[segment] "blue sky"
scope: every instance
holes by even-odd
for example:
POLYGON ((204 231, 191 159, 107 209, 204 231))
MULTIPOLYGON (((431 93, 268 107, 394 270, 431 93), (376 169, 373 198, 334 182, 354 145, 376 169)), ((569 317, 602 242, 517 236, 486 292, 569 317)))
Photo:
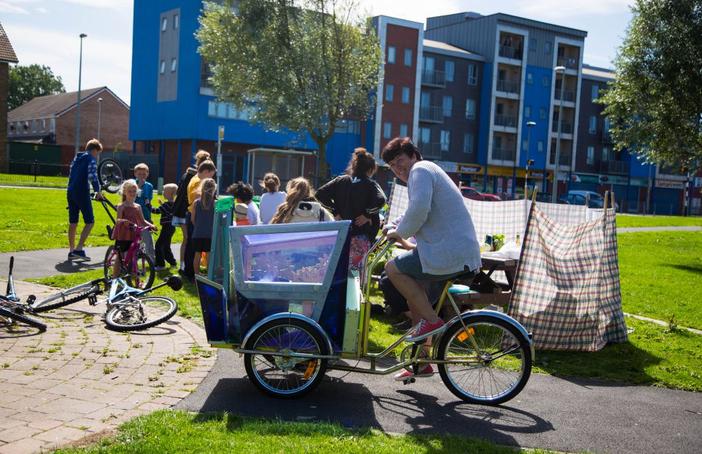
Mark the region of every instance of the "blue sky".
MULTIPOLYGON (((89 88, 106 85, 130 104, 130 85, 133 0, 0 0, 0 20, 12 43, 22 65, 36 63, 50 66, 56 75, 60 75, 68 91, 76 90, 78 84, 79 34, 85 32, 88 36, 84 41, 82 87, 89 88)), ((362 9, 370 15, 382 14, 422 22, 426 17, 472 10, 484 14, 502 12, 588 31, 584 60, 587 64, 612 67, 611 63, 622 40, 631 17, 629 6, 633 0, 486 0, 464 1, 440 0, 359 0, 362 9)))

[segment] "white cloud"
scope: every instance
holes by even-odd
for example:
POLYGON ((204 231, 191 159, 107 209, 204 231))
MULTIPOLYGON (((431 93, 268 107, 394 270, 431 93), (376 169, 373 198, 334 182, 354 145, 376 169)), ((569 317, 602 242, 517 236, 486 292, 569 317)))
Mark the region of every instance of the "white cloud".
POLYGON ((46 14, 49 12, 48 9, 47 9, 43 7, 37 7, 33 9, 35 10, 34 11, 40 14, 46 14))
MULTIPOLYGON (((48 30, 31 26, 6 24, 8 35, 12 37, 13 45, 21 65, 37 64, 50 66, 54 74, 61 77, 67 91, 77 90, 80 42, 77 34, 48 30)), ((106 85, 125 101, 129 103, 131 63, 131 40, 119 41, 89 37, 83 40, 82 88, 92 88, 106 85)))
POLYGON ((75 4, 82 7, 88 7, 102 9, 107 9, 120 10, 131 9, 132 5, 132 0, 63 0, 63 2, 75 4))
POLYGON ((26 9, 27 3, 31 3, 33 0, 5 0, 0 2, 0 13, 15 14, 30 14, 29 10, 26 9))
POLYGON ((561 0, 532 0, 527 2, 520 2, 516 5, 516 9, 526 16, 539 20, 559 20, 567 18, 575 18, 585 15, 608 15, 625 13, 629 11, 629 7, 633 2, 633 0, 569 0, 565 2, 561 0))

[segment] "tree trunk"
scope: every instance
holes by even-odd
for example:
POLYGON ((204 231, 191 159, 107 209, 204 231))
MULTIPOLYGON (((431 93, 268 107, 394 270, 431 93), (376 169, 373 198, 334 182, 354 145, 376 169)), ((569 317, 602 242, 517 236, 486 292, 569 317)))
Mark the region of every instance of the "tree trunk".
POLYGON ((315 189, 320 186, 325 182, 329 180, 329 174, 330 170, 328 165, 326 153, 327 141, 319 140, 317 143, 318 146, 317 161, 314 185, 315 189))

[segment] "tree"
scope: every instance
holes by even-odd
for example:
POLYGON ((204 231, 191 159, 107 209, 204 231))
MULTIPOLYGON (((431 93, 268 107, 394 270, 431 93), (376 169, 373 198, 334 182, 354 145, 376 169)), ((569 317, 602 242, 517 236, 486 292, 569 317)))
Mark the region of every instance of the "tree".
POLYGON ((698 0, 637 0, 633 9, 633 18, 624 41, 615 61, 616 77, 600 101, 606 105, 604 112, 612 121, 612 135, 617 149, 627 148, 645 157, 648 162, 680 166, 695 166, 695 162, 702 163, 702 2, 698 0))
POLYGON ((337 122, 345 118, 364 119, 370 110, 372 90, 378 85, 381 56, 379 43, 372 28, 353 13, 355 5, 352 0, 240 0, 235 11, 230 0, 222 5, 210 2, 206 4, 197 35, 200 42, 200 53, 211 66, 211 80, 217 97, 251 113, 250 121, 264 124, 270 130, 306 131, 317 145, 322 176, 328 176, 326 153, 327 144, 333 135, 337 122))
POLYGON ((9 76, 8 103, 8 110, 11 110, 27 102, 35 97, 55 94, 60 93, 64 93, 65 89, 60 76, 55 76, 48 66, 34 64, 27 66, 22 66, 10 67, 9 76))

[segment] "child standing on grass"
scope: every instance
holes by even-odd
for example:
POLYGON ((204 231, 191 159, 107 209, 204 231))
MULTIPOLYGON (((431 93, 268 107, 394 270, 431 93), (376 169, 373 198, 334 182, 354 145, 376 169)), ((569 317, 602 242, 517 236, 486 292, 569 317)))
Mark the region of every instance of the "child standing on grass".
POLYGON ((153 212, 161 215, 160 219, 161 231, 156 242, 155 261, 155 267, 156 271, 165 269, 165 262, 168 262, 170 266, 176 266, 176 261, 171 249, 171 240, 175 231, 175 227, 172 224, 174 201, 175 196, 178 190, 178 185, 170 183, 163 186, 163 196, 166 198, 166 202, 161 201, 160 207, 151 209, 153 212))
POLYGON ((201 193, 200 198, 196 199, 193 204, 193 210, 191 214, 194 228, 192 238, 194 250, 193 271, 195 275, 200 273, 200 265, 203 252, 209 252, 210 250, 215 209, 214 209, 217 187, 215 181, 211 178, 205 178, 201 184, 201 193))
MULTIPOLYGON (((137 185, 137 197, 135 201, 142 209, 143 218, 150 223, 152 222, 151 215, 152 209, 151 202, 153 198, 153 185, 146 180, 149 175, 149 168, 147 164, 143 163, 139 163, 134 168, 134 173, 137 185)), ((153 259, 155 259, 154 246, 152 237, 150 231, 144 231, 142 235, 142 240, 144 243, 146 253, 153 259)))
POLYGON ((156 226, 145 220, 140 205, 134 202, 137 197, 138 187, 135 180, 127 180, 122 183, 120 190, 122 197, 122 203, 117 206, 117 216, 115 227, 112 235, 115 242, 115 249, 119 252, 113 264, 113 277, 119 276, 120 272, 120 263, 122 260, 122 256, 129 248, 133 240, 136 233, 130 226, 135 225, 142 227, 148 226, 155 231, 156 226))

